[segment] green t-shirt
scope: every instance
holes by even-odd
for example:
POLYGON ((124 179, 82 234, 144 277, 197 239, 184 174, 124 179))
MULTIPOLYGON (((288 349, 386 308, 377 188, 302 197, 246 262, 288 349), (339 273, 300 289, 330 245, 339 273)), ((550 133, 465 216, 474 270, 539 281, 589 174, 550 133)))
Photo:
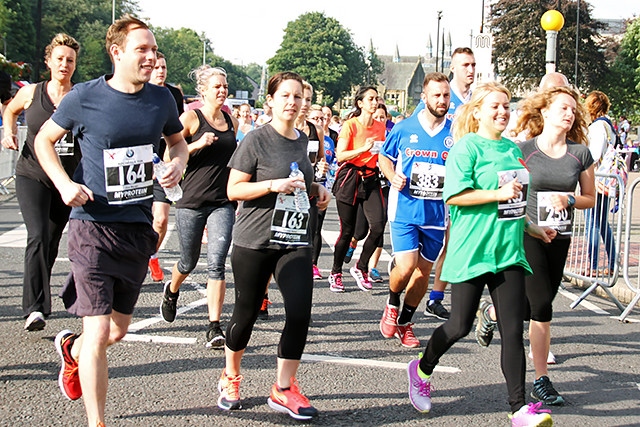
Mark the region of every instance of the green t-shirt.
POLYGON ((460 139, 450 150, 446 163, 446 174, 443 195, 445 201, 467 189, 494 190, 515 177, 524 185, 522 195, 507 202, 495 202, 472 206, 450 206, 451 219, 450 238, 442 273, 442 279, 452 283, 460 283, 487 273, 495 273, 513 266, 522 266, 529 275, 532 271, 526 260, 523 244, 524 223, 529 177, 524 164, 522 152, 515 143, 505 138, 498 141, 486 139, 472 132, 460 139))

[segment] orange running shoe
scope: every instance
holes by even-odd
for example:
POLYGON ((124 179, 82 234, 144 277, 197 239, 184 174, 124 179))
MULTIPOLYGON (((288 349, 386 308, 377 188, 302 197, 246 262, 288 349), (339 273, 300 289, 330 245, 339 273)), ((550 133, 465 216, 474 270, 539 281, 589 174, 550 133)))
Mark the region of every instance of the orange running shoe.
POLYGON ((280 412, 287 413, 293 418, 297 420, 309 420, 318 415, 318 411, 314 407, 310 405, 309 399, 301 393, 296 379, 292 377, 290 389, 280 390, 276 383, 272 387, 270 396, 267 401, 269 406, 273 409, 280 412))
POLYGON ((61 358, 62 364, 59 374, 58 381, 59 387, 63 395, 70 400, 78 400, 82 395, 81 387, 78 370, 78 364, 71 354, 71 349, 74 342, 78 337, 69 330, 63 330, 57 334, 54 343, 57 351, 61 358))
POLYGON ((421 346, 419 341, 414 334, 413 329, 413 323, 408 323, 404 325, 398 325, 396 335, 400 340, 401 344, 405 347, 411 348, 415 348, 421 346))
POLYGON ((233 377, 226 375, 226 370, 223 369, 221 376, 218 383, 218 390, 220 393, 217 404, 220 409, 227 410, 237 410, 242 409, 242 405, 239 391, 240 383, 243 379, 242 375, 233 376, 233 377))
POLYGON ((159 282, 163 281, 164 277, 164 273, 159 263, 159 259, 156 257, 154 258, 150 258, 148 265, 151 273, 151 277, 153 281, 158 282, 159 282))

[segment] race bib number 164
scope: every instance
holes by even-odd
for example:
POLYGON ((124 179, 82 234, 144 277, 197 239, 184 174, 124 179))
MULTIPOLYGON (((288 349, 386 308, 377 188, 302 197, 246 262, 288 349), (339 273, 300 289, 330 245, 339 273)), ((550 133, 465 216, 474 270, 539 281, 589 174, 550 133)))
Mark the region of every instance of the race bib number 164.
POLYGON ((153 148, 151 144, 148 145, 103 150, 104 168, 107 197, 109 204, 115 205, 133 203, 153 197, 153 168, 152 164, 153 148))

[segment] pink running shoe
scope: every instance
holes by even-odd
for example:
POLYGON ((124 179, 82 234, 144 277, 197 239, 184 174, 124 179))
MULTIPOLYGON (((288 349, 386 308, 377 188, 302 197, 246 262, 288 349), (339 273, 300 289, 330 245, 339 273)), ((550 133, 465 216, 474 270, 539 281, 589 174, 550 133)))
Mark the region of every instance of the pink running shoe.
POLYGON ((350 273, 354 278, 359 288, 363 291, 368 291, 372 289, 372 285, 368 278, 368 276, 366 272, 359 269, 357 265, 350 268, 350 273))
POLYGON ((554 425, 550 414, 551 411, 544 409, 540 409, 542 405, 541 401, 536 403, 530 403, 522 407, 516 412, 510 415, 512 427, 550 427, 554 425))
POLYGON ((391 338, 395 336, 397 332, 397 321, 399 308, 391 305, 387 303, 380 323, 380 332, 384 338, 391 338))
POLYGON ((432 389, 430 379, 424 379, 420 377, 418 373, 419 359, 413 359, 407 366, 407 371, 409 383, 408 393, 411 403, 419 412, 428 413, 431 408, 431 391, 432 389))
POLYGON ((322 279, 323 278, 318 267, 315 265, 313 265, 313 278, 314 280, 318 279, 322 279))
POLYGON ((328 278, 328 281, 330 285, 330 290, 333 292, 343 292, 345 291, 344 286, 342 280, 342 273, 331 273, 328 278))

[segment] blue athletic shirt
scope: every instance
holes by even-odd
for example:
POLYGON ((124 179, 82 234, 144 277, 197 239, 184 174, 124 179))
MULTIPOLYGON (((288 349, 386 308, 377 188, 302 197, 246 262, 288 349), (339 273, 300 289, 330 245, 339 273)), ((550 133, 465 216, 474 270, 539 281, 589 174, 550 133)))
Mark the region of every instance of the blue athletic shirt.
POLYGON ((451 121, 447 119, 437 128, 433 132, 428 130, 422 114, 418 114, 410 117, 396 124, 387 137, 380 153, 394 162, 396 172, 402 172, 407 178, 407 182, 404 188, 399 192, 392 187, 389 192, 388 209, 388 219, 393 221, 416 225, 426 228, 445 229, 446 225, 445 205, 442 199, 442 190, 444 182, 444 166, 449 150, 453 144, 453 139, 451 135, 451 121))
MULTIPOLYGON (((447 115, 447 119, 453 120, 456 110, 462 105, 466 103, 470 100, 471 96, 471 90, 469 93, 468 97, 463 101, 458 94, 454 90, 451 86, 450 98, 450 102, 449 109, 447 115)), ((418 105, 412 114, 414 116, 425 108, 425 103, 421 99, 418 105)))
POLYGON ((139 92, 131 94, 118 91, 107 84, 107 75, 96 79, 76 85, 63 99, 51 119, 62 128, 72 131, 78 139, 82 152, 82 159, 73 176, 73 181, 87 186, 94 194, 94 201, 72 209, 70 218, 101 222, 152 223, 151 207, 153 200, 153 188, 151 179, 152 165, 147 159, 149 146, 156 153, 162 134, 172 135, 182 130, 174 98, 166 88, 146 83, 139 92), (121 167, 105 168, 105 160, 121 152, 121 167), (135 159, 139 150, 145 152, 139 156, 145 160, 130 167, 126 163, 128 157, 135 159), (113 186, 116 181, 123 186, 120 190, 107 192, 107 184, 113 186), (105 177, 109 173, 109 184, 105 177), (118 177, 117 169, 122 171, 118 177))

